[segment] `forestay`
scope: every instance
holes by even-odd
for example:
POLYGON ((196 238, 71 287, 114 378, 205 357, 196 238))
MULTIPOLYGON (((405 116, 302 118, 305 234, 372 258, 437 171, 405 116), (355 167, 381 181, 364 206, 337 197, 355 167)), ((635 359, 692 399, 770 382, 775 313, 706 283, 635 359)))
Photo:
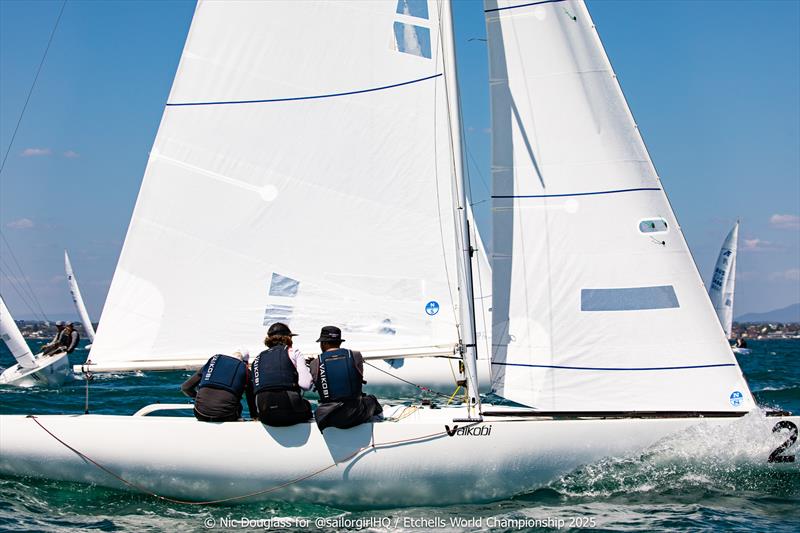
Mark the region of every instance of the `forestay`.
POLYGON ((457 195, 445 78, 437 2, 394 0, 377 2, 280 1, 260 2, 199 2, 151 154, 90 358, 96 369, 182 368, 200 365, 208 356, 240 345, 258 351, 269 323, 286 321, 297 334, 297 346, 312 354, 321 325, 341 325, 348 345, 369 355, 452 354, 458 341, 457 241, 457 195))
POLYGON ((731 337, 735 283, 736 260, 738 240, 739 221, 730 231, 723 244, 715 266, 709 290, 710 298, 727 338, 731 337))
POLYGON ((485 1, 491 76, 493 207, 493 386, 501 396, 541 410, 614 411, 653 410, 740 411, 752 408, 753 400, 725 339, 686 244, 583 1, 528 2, 489 0, 485 1))

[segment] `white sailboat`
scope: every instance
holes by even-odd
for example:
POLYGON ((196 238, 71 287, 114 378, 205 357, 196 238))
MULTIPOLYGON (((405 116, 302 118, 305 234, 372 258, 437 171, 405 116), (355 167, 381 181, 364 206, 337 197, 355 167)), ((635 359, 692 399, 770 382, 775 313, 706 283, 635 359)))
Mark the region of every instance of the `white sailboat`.
MULTIPOLYGON (((721 248, 715 267, 708 293, 726 337, 730 339, 732 335, 733 309, 735 289, 736 263, 738 244, 739 220, 728 234, 721 248)), ((734 347, 733 352, 742 355, 749 355, 752 351, 746 348, 734 347)))
POLYGON ((456 407, 387 406, 385 421, 321 434, 313 423, 273 429, 257 422, 203 423, 190 418, 145 416, 173 406, 149 406, 133 416, 0 416, 0 473, 85 482, 147 493, 173 501, 301 500, 335 504, 424 505, 491 500, 536 488, 575 468, 601 458, 639 452, 663 438, 692 427, 743 433, 751 445, 736 460, 788 461, 785 431, 796 431, 799 417, 760 415, 721 329, 585 6, 580 0, 521 3, 487 0, 486 11, 492 86, 494 215, 492 388, 525 408, 482 405, 478 394, 472 263, 463 180, 455 54, 449 1, 393 2, 199 2, 149 163, 91 356, 92 369, 132 369, 185 365, 250 333, 252 315, 292 320, 292 329, 306 333, 305 348, 320 324, 345 322, 349 342, 374 357, 460 355, 465 365, 470 401, 456 407), (218 457, 232 442, 249 453, 218 457))
MULTIPOLYGON (((65 267, 65 271, 71 296, 84 329, 90 341, 94 342, 95 331, 82 297, 67 251, 65 249, 64 253, 65 267)), ((90 348, 91 344, 85 347, 90 348)))
POLYGON ((51 355, 38 354, 34 356, 16 324, 3 299, 0 296, 0 336, 18 364, 5 369, 0 376, 0 385, 10 385, 24 387, 39 385, 60 385, 70 376, 70 369, 67 353, 62 352, 51 355))

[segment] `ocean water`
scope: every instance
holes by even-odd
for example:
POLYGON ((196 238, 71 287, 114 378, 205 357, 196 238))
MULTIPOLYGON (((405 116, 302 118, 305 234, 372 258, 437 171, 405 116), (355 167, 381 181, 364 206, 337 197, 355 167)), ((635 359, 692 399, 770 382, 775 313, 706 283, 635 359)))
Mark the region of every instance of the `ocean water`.
MULTIPOLYGON (((651 531, 675 529, 697 531, 800 531, 800 464, 778 465, 742 460, 736 449, 748 446, 734 435, 700 430, 666 440, 635 456, 610 458, 582 466, 547 485, 506 500, 483 504, 436 507, 364 509, 306 504, 289 504, 282 502, 211 506, 190 506, 163 503, 148 496, 71 483, 0 477, 0 531, 59 531, 76 530, 129 531, 289 530, 358 531, 505 531, 540 530, 651 531)), ((800 340, 752 341, 753 354, 738 359, 760 405, 800 413, 800 340)), ((186 402, 178 388, 189 372, 97 376, 90 384, 91 409, 92 413, 131 414, 148 403, 186 402)), ((0 386, 0 414, 83 413, 85 381, 77 380, 57 389, 19 389, 0 386)), ((385 401, 419 401, 416 388, 374 390, 385 401)), ((0 367, 8 367, 13 360, 3 346, 0 350, 0 367)), ((71 359, 76 363, 84 361, 86 351, 78 350, 71 359)))

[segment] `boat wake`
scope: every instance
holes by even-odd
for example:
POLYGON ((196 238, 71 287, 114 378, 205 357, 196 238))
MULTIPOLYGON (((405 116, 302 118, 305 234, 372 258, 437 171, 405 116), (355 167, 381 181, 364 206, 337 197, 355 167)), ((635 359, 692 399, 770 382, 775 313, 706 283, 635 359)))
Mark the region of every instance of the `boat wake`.
MULTIPOLYGON (((765 410, 749 414, 732 424, 720 426, 700 425, 664 439, 642 453, 627 457, 606 458, 596 463, 581 467, 551 483, 547 488, 569 498, 612 498, 619 496, 628 501, 640 494, 650 502, 655 494, 668 495, 672 502, 676 497, 691 500, 700 495, 740 493, 744 492, 783 496, 800 495, 800 463, 771 464, 767 460, 769 452, 785 441, 788 434, 772 434, 771 442, 764 444, 762 435, 770 434, 775 418, 767 418, 765 410)), ((797 453, 796 447, 788 452, 797 453)))

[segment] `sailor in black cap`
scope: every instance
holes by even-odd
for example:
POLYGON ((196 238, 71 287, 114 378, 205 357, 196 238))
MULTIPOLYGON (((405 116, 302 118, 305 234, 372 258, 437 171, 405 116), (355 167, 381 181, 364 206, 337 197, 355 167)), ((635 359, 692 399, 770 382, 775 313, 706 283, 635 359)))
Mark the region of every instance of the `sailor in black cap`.
POLYGON ((318 341, 321 345, 322 353, 311 362, 310 366, 316 389, 320 396, 320 402, 315 414, 317 425, 321 431, 328 427, 334 427, 345 429, 367 422, 373 417, 382 413, 382 408, 375 396, 362 394, 363 376, 363 358, 360 352, 342 348, 341 330, 334 326, 326 326, 322 328, 318 341))
POLYGON ((310 390, 312 382, 310 373, 301 352, 292 346, 292 337, 296 336, 286 324, 278 322, 270 326, 267 337, 264 342, 268 349, 260 353, 253 362, 251 376, 252 386, 255 394, 256 412, 253 417, 270 426, 288 426, 307 421, 312 418, 311 404, 302 397, 302 390, 310 390))

